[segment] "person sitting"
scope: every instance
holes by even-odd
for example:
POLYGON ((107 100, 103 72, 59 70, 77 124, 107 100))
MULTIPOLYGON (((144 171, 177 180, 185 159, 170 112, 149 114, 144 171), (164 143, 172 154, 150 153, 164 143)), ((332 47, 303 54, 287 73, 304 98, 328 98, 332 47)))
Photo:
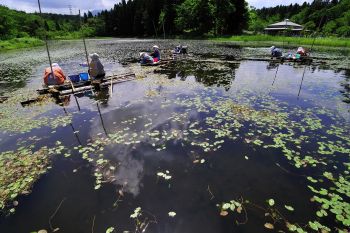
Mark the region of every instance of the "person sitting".
POLYGON ((160 50, 159 52, 159 47, 156 45, 153 46, 153 52, 149 55, 153 58, 153 62, 159 62, 161 59, 160 50))
POLYGON ((178 47, 177 45, 173 51, 174 54, 186 54, 187 52, 187 46, 178 45, 178 47))
POLYGON ((90 60, 89 69, 89 75, 94 79, 103 79, 105 76, 105 72, 104 67, 99 59, 99 55, 96 53, 92 53, 94 54, 90 54, 91 62, 90 60))
POLYGON ((173 53, 180 54, 182 50, 182 45, 177 45, 179 46, 176 46, 173 52, 173 53))
POLYGON ((143 52, 141 53, 140 54, 140 60, 141 64, 153 64, 154 61, 152 56, 151 56, 147 53, 143 52))
POLYGON ((297 54, 299 54, 301 56, 308 56, 307 53, 307 52, 303 47, 299 47, 297 50, 297 54))
POLYGON ((282 57, 282 51, 274 46, 273 46, 270 48, 271 52, 271 56, 272 58, 276 57, 274 58, 278 58, 282 57))
POLYGON ((64 83, 66 79, 66 77, 61 68, 57 63, 53 63, 50 67, 47 67, 44 72, 44 81, 45 85, 60 85, 64 83), (52 71, 51 68, 51 67, 52 67, 52 71), (53 71, 53 76, 52 74, 53 71))

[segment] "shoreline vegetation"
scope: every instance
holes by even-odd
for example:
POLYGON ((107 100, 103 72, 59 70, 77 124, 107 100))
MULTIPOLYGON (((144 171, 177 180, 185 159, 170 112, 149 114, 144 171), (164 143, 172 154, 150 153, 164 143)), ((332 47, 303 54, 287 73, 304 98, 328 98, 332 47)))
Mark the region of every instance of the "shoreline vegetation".
MULTIPOLYGON (((230 42, 243 46, 263 47, 268 46, 274 45, 279 46, 311 46, 314 42, 314 46, 321 47, 350 48, 350 41, 348 38, 326 37, 316 37, 316 39, 309 37, 294 37, 282 36, 260 35, 236 35, 232 36, 201 38, 217 42, 230 42)), ((28 48, 40 46, 43 46, 45 42, 41 39, 30 37, 26 37, 22 38, 17 38, 6 40, 0 40, 0 51, 5 51, 28 48)), ((74 40, 81 39, 81 37, 71 37, 58 37, 50 40, 74 40)), ((112 38, 114 37, 90 37, 86 39, 105 39, 112 38)), ((173 39, 182 39, 176 37, 173 39)), ((192 39, 198 39, 197 37, 192 39)))
POLYGON ((29 37, 24 37, 22 38, 15 38, 7 40, 0 40, 0 51, 14 50, 17 49, 28 48, 40 46, 44 45, 44 41, 37 38, 29 37))
POLYGON ((156 38, 195 39, 236 43, 237 45, 259 47, 275 45, 280 46, 311 46, 314 40, 313 36, 318 35, 314 45, 338 48, 350 48, 350 0, 338 0, 326 1, 314 0, 310 3, 283 5, 258 9, 249 6, 246 0, 209 1, 199 0, 182 0, 175 4, 171 1, 151 0, 127 0, 115 4, 114 8, 93 13, 89 11, 82 16, 70 14, 70 15, 46 13, 28 13, 11 9, 0 4, 0 50, 32 47, 44 44, 43 39, 48 38, 52 40, 74 40, 82 37, 89 38, 156 38), (264 31, 267 26, 287 19, 303 26, 301 37, 294 37, 299 34, 292 31, 276 31, 277 35, 263 35, 264 31))
POLYGON ((299 46, 312 45, 314 42, 314 46, 337 47, 343 47, 350 48, 350 42, 349 38, 329 37, 318 37, 314 38, 310 37, 296 37, 282 36, 260 35, 240 35, 236 36, 215 37, 210 40, 221 42, 236 42, 241 45, 254 46, 271 46, 272 44, 277 45, 295 46, 299 46))

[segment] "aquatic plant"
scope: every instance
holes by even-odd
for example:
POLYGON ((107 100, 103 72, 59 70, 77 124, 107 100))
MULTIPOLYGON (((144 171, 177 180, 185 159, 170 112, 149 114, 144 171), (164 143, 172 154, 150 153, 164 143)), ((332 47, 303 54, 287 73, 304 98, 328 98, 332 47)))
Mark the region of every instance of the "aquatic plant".
POLYGON ((57 143, 57 147, 53 148, 43 147, 36 151, 33 151, 32 147, 21 147, 14 151, 8 151, 0 153, 0 184, 1 188, 0 193, 0 210, 2 210, 10 208, 9 212, 14 212, 18 203, 15 199, 20 195, 25 194, 29 194, 32 186, 39 178, 43 174, 50 168, 50 156, 54 154, 60 154, 64 148, 60 143, 57 143), (11 205, 10 201, 14 201, 11 205))

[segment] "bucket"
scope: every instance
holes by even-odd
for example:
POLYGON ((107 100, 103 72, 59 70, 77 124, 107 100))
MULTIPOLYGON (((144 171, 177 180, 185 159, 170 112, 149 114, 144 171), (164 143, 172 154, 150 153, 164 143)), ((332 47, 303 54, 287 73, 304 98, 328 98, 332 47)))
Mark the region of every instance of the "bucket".
POLYGON ((89 74, 87 73, 80 73, 79 76, 82 81, 88 81, 89 79, 89 74))
POLYGON ((75 83, 80 81, 80 76, 78 75, 72 75, 68 76, 71 81, 71 82, 75 83))

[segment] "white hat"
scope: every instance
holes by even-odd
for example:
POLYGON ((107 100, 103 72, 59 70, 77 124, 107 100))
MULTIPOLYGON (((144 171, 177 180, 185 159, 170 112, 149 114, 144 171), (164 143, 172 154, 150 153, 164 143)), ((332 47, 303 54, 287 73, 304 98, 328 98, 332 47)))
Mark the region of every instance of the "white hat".
POLYGON ((277 47, 273 46, 270 48, 271 51, 275 49, 277 47))
POLYGON ((140 58, 141 57, 144 57, 146 53, 144 52, 143 52, 139 53, 140 58))
POLYGON ((151 48, 155 49, 159 49, 160 48, 156 45, 155 45, 151 48))
POLYGON ((52 65, 50 66, 55 67, 59 67, 58 63, 52 63, 52 65))
POLYGON ((91 54, 89 55, 91 59, 95 60, 98 59, 99 59, 99 55, 96 53, 91 54))

